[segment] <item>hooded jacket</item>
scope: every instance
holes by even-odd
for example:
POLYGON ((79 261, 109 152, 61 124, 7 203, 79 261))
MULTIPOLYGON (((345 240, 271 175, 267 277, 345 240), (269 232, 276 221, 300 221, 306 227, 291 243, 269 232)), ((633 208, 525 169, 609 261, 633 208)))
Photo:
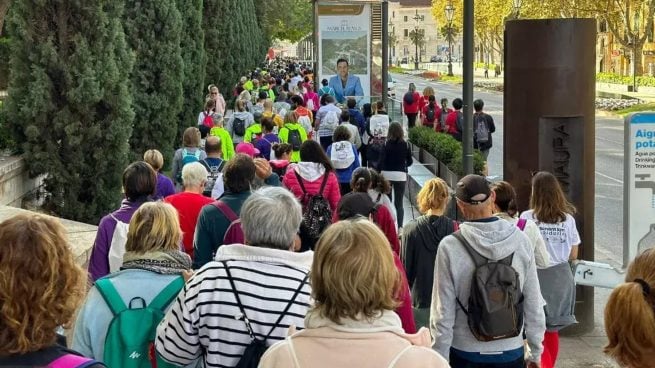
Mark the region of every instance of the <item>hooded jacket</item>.
MULTIPOLYGON (((465 312, 458 305, 456 297, 466 306, 470 295, 472 275, 475 269, 474 262, 462 244, 454 236, 450 235, 442 240, 439 246, 435 268, 435 277, 432 297, 430 326, 435 340, 434 349, 448 359, 451 347, 463 352, 480 353, 489 358, 497 354, 523 348, 523 333, 511 338, 487 342, 478 341, 470 331, 465 312)), ((524 330, 533 360, 538 361, 543 351, 542 342, 545 329, 544 302, 542 298, 535 265, 534 256, 529 238, 516 226, 496 217, 469 222, 460 225, 460 232, 476 251, 492 261, 498 261, 514 253, 512 265, 519 275, 524 301, 524 330)))
MULTIPOLYGON (((302 202, 303 196, 303 192, 295 172, 297 172, 303 181, 304 187, 309 195, 314 195, 319 192, 325 172, 325 168, 322 164, 311 162, 301 162, 297 164, 290 165, 283 179, 283 185, 288 189, 302 202)), ((337 206, 341 198, 338 181, 334 171, 328 174, 328 179, 322 195, 327 199, 333 214, 336 213, 337 206)))
POLYGON ((406 273, 413 301, 413 306, 417 308, 429 308, 432 300, 432 291, 434 280, 434 269, 437 252, 440 243, 442 239, 453 232, 455 227, 453 220, 445 216, 432 216, 424 215, 406 224, 403 230, 401 257, 406 273))

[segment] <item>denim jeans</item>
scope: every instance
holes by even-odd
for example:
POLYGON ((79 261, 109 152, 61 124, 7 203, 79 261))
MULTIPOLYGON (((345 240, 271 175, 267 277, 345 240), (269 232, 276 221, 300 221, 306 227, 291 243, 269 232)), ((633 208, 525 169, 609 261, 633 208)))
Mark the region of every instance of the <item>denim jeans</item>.
POLYGON ((511 362, 497 363, 480 363, 470 362, 458 356, 451 350, 450 355, 450 364, 451 368, 525 368, 525 362, 523 357, 511 362))

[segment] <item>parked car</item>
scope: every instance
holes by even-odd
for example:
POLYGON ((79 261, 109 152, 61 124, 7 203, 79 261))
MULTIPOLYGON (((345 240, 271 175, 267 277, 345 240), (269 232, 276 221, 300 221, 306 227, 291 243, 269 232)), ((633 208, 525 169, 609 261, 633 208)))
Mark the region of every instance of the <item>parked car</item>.
POLYGON ((408 64, 408 59, 409 58, 405 57, 403 59, 402 57, 401 64, 408 64))
POLYGON ((430 58, 430 62, 439 62, 438 59, 438 57, 437 56, 433 56, 430 58))

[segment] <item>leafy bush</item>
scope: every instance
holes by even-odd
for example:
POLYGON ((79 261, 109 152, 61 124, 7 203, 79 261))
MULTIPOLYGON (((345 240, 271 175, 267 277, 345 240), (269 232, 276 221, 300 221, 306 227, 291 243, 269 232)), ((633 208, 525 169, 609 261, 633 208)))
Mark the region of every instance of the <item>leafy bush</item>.
POLYGON ((441 77, 441 73, 434 71, 426 71, 421 73, 421 77, 428 79, 438 79, 441 77))
POLYGON ((3 104, 0 99, 0 150, 6 150, 15 151, 16 145, 12 137, 10 127, 8 127, 6 113, 3 109, 3 104))
MULTIPOLYGON (((634 78, 631 76, 622 76, 618 74, 612 73, 598 73, 596 76, 596 81, 603 83, 610 83, 626 85, 632 85, 634 82, 634 78)), ((655 86, 655 77, 647 76, 638 76, 636 80, 638 86, 646 86, 651 87, 655 86)))
MULTIPOLYGON (((464 172, 462 161, 462 148, 461 143, 454 139, 451 135, 444 133, 439 133, 428 127, 414 127, 409 130, 409 138, 410 142, 424 149, 458 175, 462 176, 464 172)), ((484 159, 479 151, 474 151, 474 172, 481 175, 484 171, 484 159)))
POLYGON ((9 54, 10 56, 9 41, 10 41, 8 37, 0 37, 0 90, 6 90, 8 85, 9 79, 9 54))

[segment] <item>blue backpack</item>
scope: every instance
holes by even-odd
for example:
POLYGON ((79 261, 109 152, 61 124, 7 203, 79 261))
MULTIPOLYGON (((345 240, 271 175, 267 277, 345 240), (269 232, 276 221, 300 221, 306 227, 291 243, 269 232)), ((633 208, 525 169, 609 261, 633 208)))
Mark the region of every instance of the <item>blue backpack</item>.
POLYGON ((182 169, 186 164, 194 162, 199 162, 200 158, 201 151, 200 149, 196 149, 193 153, 191 153, 186 149, 188 148, 184 148, 182 151, 182 164, 178 173, 176 177, 176 179, 178 183, 182 183, 182 169))

